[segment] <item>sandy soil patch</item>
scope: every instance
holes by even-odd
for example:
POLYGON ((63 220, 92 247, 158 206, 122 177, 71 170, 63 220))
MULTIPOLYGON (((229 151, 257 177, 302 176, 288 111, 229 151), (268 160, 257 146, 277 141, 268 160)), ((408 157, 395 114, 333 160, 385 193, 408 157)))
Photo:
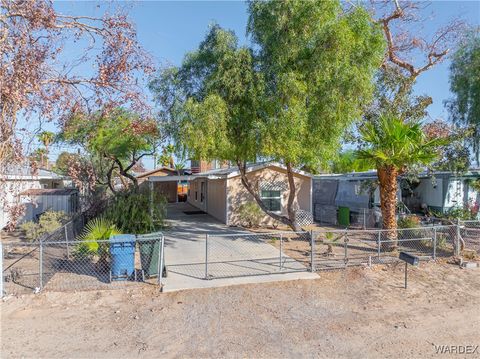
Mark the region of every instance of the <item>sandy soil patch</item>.
POLYGON ((298 281, 238 286, 160 294, 153 288, 67 293, 46 292, 36 295, 13 297, 1 304, 1 358, 34 357, 158 358, 209 357, 241 358, 245 357, 268 358, 305 356, 309 357, 384 358, 410 357, 415 358, 436 357, 434 345, 480 345, 480 270, 463 270, 448 264, 422 263, 420 267, 411 269, 408 291, 403 289, 403 265, 395 265, 371 269, 353 268, 344 271, 322 272, 318 280, 298 281))

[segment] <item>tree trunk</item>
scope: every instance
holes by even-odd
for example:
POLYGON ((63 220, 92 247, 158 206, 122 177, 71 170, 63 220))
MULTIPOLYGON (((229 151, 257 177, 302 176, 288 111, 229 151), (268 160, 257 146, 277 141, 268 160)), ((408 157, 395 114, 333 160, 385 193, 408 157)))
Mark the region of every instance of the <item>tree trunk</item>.
POLYGON ((377 169, 377 173, 379 181, 380 187, 381 210, 382 214, 383 228, 390 231, 386 231, 386 239, 391 241, 387 247, 393 249, 397 247, 397 222, 396 218, 397 196, 397 191, 398 187, 397 182, 398 170, 393 166, 388 166, 377 169))

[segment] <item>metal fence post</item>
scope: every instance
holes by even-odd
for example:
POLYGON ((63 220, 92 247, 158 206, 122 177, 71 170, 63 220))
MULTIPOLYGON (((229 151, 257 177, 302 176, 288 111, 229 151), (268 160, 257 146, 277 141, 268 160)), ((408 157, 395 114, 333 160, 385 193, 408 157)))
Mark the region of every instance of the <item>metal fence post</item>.
POLYGON ((280 234, 280 238, 279 255, 279 267, 281 271, 283 268, 283 260, 282 256, 283 242, 283 233, 280 234))
POLYGON ((314 235, 313 230, 310 230, 311 251, 310 257, 311 265, 311 272, 314 272, 315 270, 314 260, 315 244, 314 235))
POLYGON ((460 239, 461 235, 460 226, 460 221, 457 217, 456 224, 456 230, 455 247, 455 255, 458 256, 460 255, 460 239))
POLYGON ((41 291, 43 288, 43 243, 42 239, 40 239, 39 244, 39 290, 41 291))
POLYGON ((344 238, 344 251, 345 259, 344 257, 345 267, 347 267, 348 259, 348 233, 349 232, 345 231, 344 238))
POLYGON ((3 253, 4 255, 3 248, 3 244, 0 240, 0 269, 1 273, 0 282, 0 298, 3 298, 4 294, 4 285, 3 266, 3 253))
MULTIPOLYGON (((68 238, 68 231, 67 227, 68 223, 66 225, 65 223, 64 229, 65 235, 66 247, 67 259, 70 259, 69 245, 68 238)), ((72 229, 73 227, 73 221, 72 223, 72 229)))
POLYGON ((366 210, 367 209, 363 208, 363 229, 366 229, 366 210))
POLYGON ((381 232, 379 229, 378 234, 378 240, 377 238, 378 245, 377 243, 378 260, 380 260, 381 250, 381 232))
POLYGON ((205 279, 208 279, 208 244, 209 236, 207 232, 205 239, 205 279))
POLYGON ((160 242, 159 251, 158 256, 159 254, 159 258, 158 262, 159 264, 158 273, 158 285, 160 286, 160 290, 162 290, 163 268, 164 270, 164 235, 162 234, 160 242))
POLYGON ((435 226, 432 228, 434 229, 433 240, 433 260, 436 260, 436 254, 437 238, 437 230, 435 226))

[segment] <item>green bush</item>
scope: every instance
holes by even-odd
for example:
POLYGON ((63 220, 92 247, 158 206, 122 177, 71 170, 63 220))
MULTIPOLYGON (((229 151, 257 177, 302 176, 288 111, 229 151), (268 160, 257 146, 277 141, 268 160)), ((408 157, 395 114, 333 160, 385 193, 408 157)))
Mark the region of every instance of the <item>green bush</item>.
POLYGON ((247 228, 255 227, 259 226, 263 216, 263 212, 260 208, 257 203, 250 201, 251 202, 246 202, 240 205, 238 212, 239 218, 242 226, 249 227, 247 228))
POLYGON ((421 226, 419 217, 413 215, 409 215, 398 220, 397 226, 402 229, 409 228, 417 228, 421 226))
POLYGON ((68 217, 64 212, 48 211, 40 216, 38 224, 32 221, 23 223, 20 227, 25 233, 26 239, 31 241, 40 239, 43 236, 54 231, 63 226, 68 217))
POLYGON ((166 199, 162 196, 154 195, 152 201, 149 193, 126 192, 118 195, 108 207, 104 213, 104 217, 115 225, 118 229, 124 233, 137 234, 144 234, 154 232, 163 228, 166 214, 166 199))
POLYGON ((416 229, 421 227, 420 218, 414 215, 409 215, 398 220, 397 227, 404 230, 399 231, 399 238, 404 239, 417 239, 423 237, 424 233, 421 229, 416 229))

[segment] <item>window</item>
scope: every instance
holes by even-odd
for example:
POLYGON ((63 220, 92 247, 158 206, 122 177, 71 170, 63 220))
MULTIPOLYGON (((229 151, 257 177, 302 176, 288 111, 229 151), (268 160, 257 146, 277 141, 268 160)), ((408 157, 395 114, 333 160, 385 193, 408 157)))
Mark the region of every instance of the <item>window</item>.
POLYGON ((277 190, 262 190, 261 193, 261 198, 263 203, 264 203, 268 210, 272 211, 277 212, 281 211, 281 191, 277 190))

